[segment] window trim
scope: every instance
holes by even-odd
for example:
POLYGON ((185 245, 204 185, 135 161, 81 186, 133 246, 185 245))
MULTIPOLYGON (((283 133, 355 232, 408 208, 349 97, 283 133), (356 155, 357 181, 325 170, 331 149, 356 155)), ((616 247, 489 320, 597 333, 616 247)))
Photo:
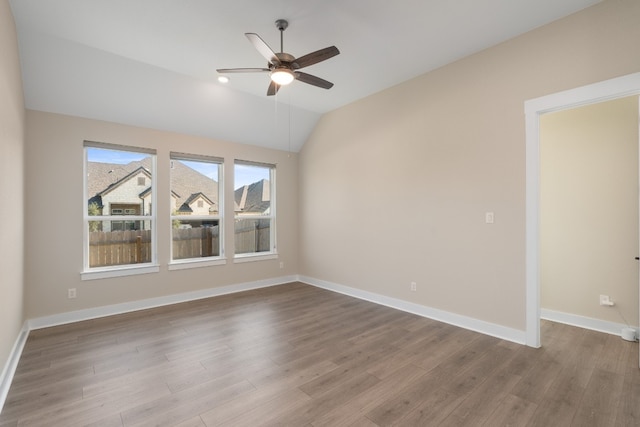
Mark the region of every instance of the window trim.
POLYGON ((238 254, 234 256, 233 263, 244 263, 258 261, 273 260, 279 258, 279 254, 276 252, 258 252, 256 253, 238 254))
POLYGON ((260 220, 269 219, 271 223, 270 226, 270 251, 243 253, 239 254, 235 252, 235 247, 234 245, 233 263, 240 263, 276 259, 278 258, 277 242, 276 237, 277 220, 276 195, 276 164, 235 159, 234 162, 234 188, 235 186, 235 166, 240 165, 267 168, 269 169, 269 187, 270 206, 268 215, 237 215, 234 211, 233 222, 233 233, 235 238, 235 223, 237 219, 249 219, 260 220))
MULTIPOLYGON (((211 266, 222 265, 226 264, 225 247, 225 232, 226 228, 224 222, 224 158, 220 157, 178 152, 170 152, 169 157, 170 165, 169 174, 175 169, 175 165, 174 161, 187 161, 207 163, 212 163, 218 166, 218 215, 190 215, 186 217, 181 215, 175 215, 169 210, 169 255, 168 270, 178 270, 211 266), (219 255, 206 257, 177 259, 173 259, 173 221, 180 218, 193 221, 204 220, 214 220, 218 221, 219 233, 219 255)), ((171 200, 171 191, 173 190, 170 182, 169 189, 169 197, 171 200)))
POLYGON ((81 271, 81 280, 92 280, 116 277, 120 277, 143 274, 156 273, 160 271, 159 265, 148 263, 143 264, 131 264, 122 266, 106 267, 100 267, 94 268, 90 271, 81 271))
POLYGON ((151 199, 150 206, 157 206, 157 151, 152 149, 84 140, 83 145, 83 187, 82 198, 83 219, 82 223, 83 231, 83 265, 80 275, 82 280, 89 280, 152 273, 159 271, 157 247, 158 243, 157 226, 157 213, 152 209, 150 215, 117 215, 116 221, 149 221, 151 225, 151 261, 145 263, 116 265, 112 266, 94 267, 89 267, 89 222, 94 221, 114 221, 113 215, 106 215, 92 216, 88 215, 88 184, 87 179, 88 149, 93 148, 117 151, 122 151, 151 156, 151 199))

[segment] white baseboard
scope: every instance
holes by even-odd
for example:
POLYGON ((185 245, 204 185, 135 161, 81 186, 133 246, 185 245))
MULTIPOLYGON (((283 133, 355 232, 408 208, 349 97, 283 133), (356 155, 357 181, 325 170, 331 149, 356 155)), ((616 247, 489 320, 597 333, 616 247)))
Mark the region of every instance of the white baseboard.
POLYGON ((7 396, 12 379, 30 330, 60 325, 173 304, 284 284, 299 281, 311 285, 407 312, 520 344, 525 344, 525 332, 472 318, 397 299, 304 276, 291 275, 270 279, 231 285, 215 288, 111 305, 35 318, 26 321, 18 337, 0 378, 0 413, 7 396))
MULTIPOLYGON (((297 281, 410 313, 520 344, 526 344, 526 332, 468 317, 378 294, 305 276, 292 275, 208 289, 88 309, 31 319, 25 322, 18 336, 0 377, 0 412, 2 411, 9 389, 30 330, 65 324, 173 304, 284 284, 297 281)), ((548 320, 619 336, 626 325, 541 308, 541 318, 548 320)), ((635 328, 637 337, 640 333, 640 328, 635 328)))
MULTIPOLYGON (((629 327, 626 324, 616 323, 588 317, 541 308, 541 318, 547 320, 596 331, 610 334, 620 336, 622 329, 629 327)), ((638 336, 640 329, 632 326, 632 328, 636 330, 636 336, 638 336)))
POLYGON ((38 329, 114 315, 196 300, 239 292, 279 285, 296 281, 298 276, 293 275, 226 286, 147 299, 81 310, 41 317, 28 320, 28 330, 38 329))
POLYGON ((305 276, 300 276, 299 281, 311 285, 382 305, 421 316, 491 336, 520 344, 526 344, 526 333, 523 331, 460 315, 394 298, 349 287, 305 276))
POLYGON ((4 367, 0 376, 0 413, 1 413, 9 391, 16 369, 29 333, 28 323, 25 321, 19 334, 9 355, 9 357, 4 367))
POLYGON ((297 275, 281 277, 237 284, 178 294, 87 309, 30 319, 25 322, 11 352, 0 377, 0 413, 3 407, 21 355, 28 337, 29 331, 42 328, 66 324, 124 313, 185 302, 250 290, 280 285, 293 282, 298 280, 297 275))

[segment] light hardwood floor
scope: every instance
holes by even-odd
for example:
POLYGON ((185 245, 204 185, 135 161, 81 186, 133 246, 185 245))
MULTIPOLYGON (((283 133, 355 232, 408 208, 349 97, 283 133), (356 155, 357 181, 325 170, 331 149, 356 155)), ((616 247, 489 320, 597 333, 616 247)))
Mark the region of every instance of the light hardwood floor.
POLYGON ((638 345, 613 336, 543 321, 543 349, 533 349, 307 285, 291 284, 38 330, 30 333, 0 420, 0 426, 224 426, 461 426, 505 426, 640 426, 640 371, 638 367, 638 345))

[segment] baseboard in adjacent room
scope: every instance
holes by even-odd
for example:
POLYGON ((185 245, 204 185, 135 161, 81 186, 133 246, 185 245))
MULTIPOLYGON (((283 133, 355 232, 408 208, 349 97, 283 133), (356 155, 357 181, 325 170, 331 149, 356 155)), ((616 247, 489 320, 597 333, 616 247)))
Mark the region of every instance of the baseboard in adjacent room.
MULTIPOLYGON (((541 308, 541 318, 547 320, 596 331, 610 334, 620 336, 623 329, 630 327, 624 324, 613 322, 572 314, 541 308)), ((639 328, 631 326, 631 328, 636 329, 636 337, 638 336, 639 328)))

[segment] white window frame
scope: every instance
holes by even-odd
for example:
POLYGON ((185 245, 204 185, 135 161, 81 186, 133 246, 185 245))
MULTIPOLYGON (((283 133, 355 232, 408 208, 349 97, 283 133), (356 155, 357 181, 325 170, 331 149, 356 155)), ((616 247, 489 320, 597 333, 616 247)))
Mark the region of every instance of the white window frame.
POLYGON ((93 148, 131 152, 150 156, 152 164, 151 179, 151 206, 157 206, 156 200, 157 194, 157 155, 156 150, 151 149, 99 142, 89 141, 83 141, 83 189, 82 198, 83 220, 83 269, 81 273, 81 280, 89 280, 159 272, 157 252, 157 215, 154 210, 148 215, 117 215, 116 221, 149 221, 151 225, 151 261, 146 263, 118 265, 93 268, 89 266, 89 221, 114 221, 114 215, 88 216, 87 172, 88 158, 88 149, 93 148))
POLYGON ((269 215, 238 215, 234 213, 233 233, 235 238, 235 221, 238 219, 261 220, 270 219, 270 250, 268 251, 237 254, 234 247, 234 263, 240 263, 276 259, 278 258, 276 235, 276 198, 276 165, 272 164, 235 159, 234 164, 234 182, 235 180, 235 165, 241 165, 266 168, 269 168, 270 200, 269 215))
MULTIPOLYGON (((174 215, 170 211, 170 261, 168 267, 169 270, 176 270, 209 266, 222 265, 226 264, 225 250, 224 202, 224 159, 219 157, 201 155, 186 153, 170 152, 170 173, 175 167, 174 161, 182 160, 216 164, 218 167, 218 205, 219 207, 217 215, 191 215, 187 217, 180 215, 174 215), (173 220, 185 220, 185 219, 197 221, 198 220, 207 220, 205 221, 217 220, 219 229, 219 256, 180 259, 176 260, 173 259, 173 220)), ((170 192, 173 190, 170 185, 170 192)))

